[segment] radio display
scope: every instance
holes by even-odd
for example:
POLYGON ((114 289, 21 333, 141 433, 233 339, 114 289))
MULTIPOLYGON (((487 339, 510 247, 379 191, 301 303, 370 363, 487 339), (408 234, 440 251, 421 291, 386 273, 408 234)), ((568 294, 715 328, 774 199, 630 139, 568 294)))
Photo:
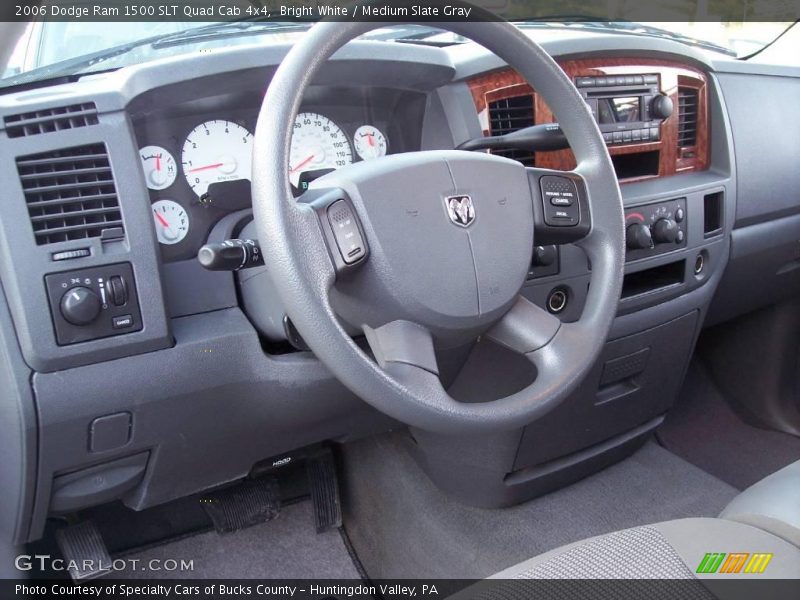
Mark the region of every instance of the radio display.
POLYGON ((640 108, 641 98, 637 96, 629 97, 602 98, 598 99, 598 120, 600 124, 608 124, 640 122, 640 108))

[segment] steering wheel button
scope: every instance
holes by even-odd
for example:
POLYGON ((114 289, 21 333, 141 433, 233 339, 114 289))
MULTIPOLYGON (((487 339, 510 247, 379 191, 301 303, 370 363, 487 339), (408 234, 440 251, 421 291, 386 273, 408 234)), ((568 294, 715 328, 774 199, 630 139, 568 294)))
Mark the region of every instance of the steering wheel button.
POLYGON ((352 264, 360 260, 365 254, 365 245, 355 217, 349 205, 343 200, 337 200, 328 207, 327 214, 337 246, 343 261, 347 264, 352 264))
POLYGON ((554 206, 565 206, 567 207, 572 206, 573 202, 572 198, 565 195, 561 196, 555 197, 550 197, 550 203, 554 206))

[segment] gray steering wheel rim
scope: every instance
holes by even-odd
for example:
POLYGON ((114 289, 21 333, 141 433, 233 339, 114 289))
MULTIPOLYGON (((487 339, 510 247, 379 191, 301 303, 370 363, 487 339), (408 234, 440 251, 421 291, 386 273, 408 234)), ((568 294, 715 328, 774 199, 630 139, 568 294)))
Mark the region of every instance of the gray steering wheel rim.
POLYGON ((448 23, 441 26, 469 38, 491 50, 521 74, 551 106, 575 154, 578 166, 575 170, 586 182, 592 222, 591 232, 578 243, 585 250, 592 265, 591 282, 583 313, 578 322, 562 325, 554 338, 533 357, 540 373, 533 385, 508 397, 477 404, 460 404, 449 398, 433 374, 401 364, 383 370, 345 333, 332 308, 328 296, 336 277, 314 212, 293 200, 287 173, 292 127, 305 90, 325 61, 347 42, 386 23, 319 22, 289 52, 272 79, 259 114, 254 143, 253 188, 254 216, 268 271, 290 318, 318 358, 352 391, 379 410, 407 424, 450 435, 520 428, 553 409, 574 390, 594 363, 605 342, 615 316, 621 288, 624 263, 624 218, 619 187, 598 127, 575 87, 554 60, 540 47, 514 26, 505 22, 448 23))

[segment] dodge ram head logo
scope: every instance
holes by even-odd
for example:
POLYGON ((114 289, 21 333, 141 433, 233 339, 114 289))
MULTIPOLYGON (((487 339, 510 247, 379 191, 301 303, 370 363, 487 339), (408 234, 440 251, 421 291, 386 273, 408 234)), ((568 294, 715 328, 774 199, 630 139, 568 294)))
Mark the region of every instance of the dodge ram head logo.
POLYGON ((455 224, 462 227, 468 227, 475 219, 475 209, 471 197, 467 195, 458 195, 445 198, 445 203, 450 220, 455 224))

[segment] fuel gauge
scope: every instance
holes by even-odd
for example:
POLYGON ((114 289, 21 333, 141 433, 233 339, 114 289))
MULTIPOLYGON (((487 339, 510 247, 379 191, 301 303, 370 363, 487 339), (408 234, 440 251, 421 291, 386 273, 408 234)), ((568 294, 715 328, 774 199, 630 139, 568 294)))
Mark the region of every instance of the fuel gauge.
POLYGON ((175 181, 177 174, 176 164, 174 158, 168 151, 161 147, 152 145, 141 148, 139 152, 141 162, 145 175, 147 187, 153 190, 162 190, 167 188, 175 181))
POLYGON ((166 199, 155 201, 151 206, 158 240, 160 244, 169 245, 177 244, 185 238, 189 230, 189 218, 187 213, 181 205, 174 201, 166 199))

